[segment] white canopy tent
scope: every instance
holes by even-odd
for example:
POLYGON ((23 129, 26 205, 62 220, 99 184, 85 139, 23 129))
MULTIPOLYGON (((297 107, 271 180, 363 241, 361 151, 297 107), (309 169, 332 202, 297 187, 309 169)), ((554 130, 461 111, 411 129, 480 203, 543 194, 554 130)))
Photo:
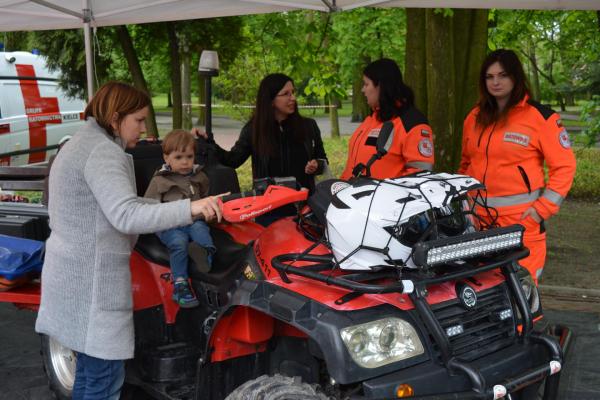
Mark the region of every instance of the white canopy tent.
POLYGON ((83 28, 86 42, 86 59, 88 78, 88 93, 93 93, 91 40, 90 27, 132 24, 238 15, 277 12, 305 9, 327 12, 348 10, 359 7, 400 7, 431 8, 438 7, 461 8, 549 9, 576 10, 600 10, 600 0, 0 0, 0 31, 20 31, 83 28))

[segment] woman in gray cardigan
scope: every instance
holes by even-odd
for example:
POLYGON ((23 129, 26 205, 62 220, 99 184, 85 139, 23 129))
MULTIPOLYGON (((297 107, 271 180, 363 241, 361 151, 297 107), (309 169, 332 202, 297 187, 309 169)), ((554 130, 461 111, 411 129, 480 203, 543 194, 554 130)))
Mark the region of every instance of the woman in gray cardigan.
POLYGON ((221 219, 221 210, 216 197, 209 197, 192 202, 188 199, 163 204, 137 196, 132 158, 123 149, 134 146, 145 126, 150 99, 146 94, 126 84, 113 82, 100 88, 85 110, 86 124, 63 148, 54 161, 49 179, 49 210, 51 233, 46 245, 46 252, 42 275, 42 297, 35 331, 48 335, 77 353, 77 367, 72 399, 118 399, 124 378, 124 360, 134 357, 133 311, 129 259, 138 234, 154 232, 191 224, 194 218, 201 217, 208 221, 221 219))

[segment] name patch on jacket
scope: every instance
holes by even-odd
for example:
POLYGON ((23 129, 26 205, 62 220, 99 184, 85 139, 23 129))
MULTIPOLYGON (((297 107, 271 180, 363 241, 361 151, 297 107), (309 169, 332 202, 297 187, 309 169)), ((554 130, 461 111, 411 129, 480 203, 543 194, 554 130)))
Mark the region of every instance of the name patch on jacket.
POLYGON ((377 128, 373 129, 369 132, 366 140, 365 145, 372 146, 376 146, 378 135, 379 137, 380 128, 377 128))
POLYGON ((521 133, 511 132, 505 132, 504 135, 504 141, 513 143, 527 147, 529 145, 530 141, 530 137, 527 135, 521 133))

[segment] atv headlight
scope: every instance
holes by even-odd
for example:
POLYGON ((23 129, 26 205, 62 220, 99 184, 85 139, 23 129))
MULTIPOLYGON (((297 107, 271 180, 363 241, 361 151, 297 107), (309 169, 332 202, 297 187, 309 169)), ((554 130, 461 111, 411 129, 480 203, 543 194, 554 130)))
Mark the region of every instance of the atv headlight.
POLYGON ((375 368, 425 353, 424 349, 416 331, 410 323, 398 318, 386 318, 380 320, 344 328, 340 331, 342 339, 353 359, 357 364, 365 368, 375 368))
POLYGON ((521 279, 521 284, 524 292, 532 314, 535 314, 540 308, 540 298, 538 289, 529 273, 527 276, 521 279))

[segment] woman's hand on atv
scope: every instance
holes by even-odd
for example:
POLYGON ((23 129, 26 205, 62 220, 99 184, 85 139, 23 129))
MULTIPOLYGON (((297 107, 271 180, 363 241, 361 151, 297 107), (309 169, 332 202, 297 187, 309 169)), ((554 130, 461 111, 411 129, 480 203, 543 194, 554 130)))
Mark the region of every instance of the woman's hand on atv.
POLYGON ((205 139, 208 139, 208 134, 204 131, 196 127, 191 128, 191 132, 194 136, 199 137, 201 137, 205 139))
POLYGON ((222 218, 222 203, 218 200, 221 195, 216 196, 211 196, 191 202, 191 212, 194 219, 198 218, 202 218, 207 222, 211 222, 215 221, 220 222, 222 218))
POLYGON ((311 175, 315 173, 317 171, 319 164, 318 166, 318 161, 315 159, 311 159, 313 160, 308 161, 305 167, 305 172, 307 175, 311 175))

